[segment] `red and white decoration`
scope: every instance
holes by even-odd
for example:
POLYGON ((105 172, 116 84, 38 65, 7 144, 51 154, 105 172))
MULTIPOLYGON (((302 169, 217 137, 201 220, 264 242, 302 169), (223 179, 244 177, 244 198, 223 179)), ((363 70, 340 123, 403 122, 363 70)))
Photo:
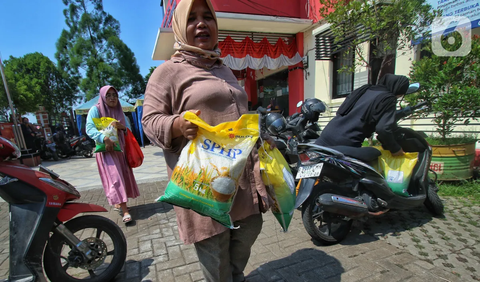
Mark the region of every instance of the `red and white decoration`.
POLYGON ((240 70, 248 68, 253 69, 261 69, 265 68, 270 69, 276 69, 281 67, 294 65, 302 61, 302 58, 297 50, 295 39, 290 42, 290 44, 286 44, 280 37, 274 46, 264 37, 260 42, 256 43, 248 37, 240 42, 235 42, 229 35, 226 39, 218 44, 221 51, 221 57, 225 65, 234 70, 240 70))

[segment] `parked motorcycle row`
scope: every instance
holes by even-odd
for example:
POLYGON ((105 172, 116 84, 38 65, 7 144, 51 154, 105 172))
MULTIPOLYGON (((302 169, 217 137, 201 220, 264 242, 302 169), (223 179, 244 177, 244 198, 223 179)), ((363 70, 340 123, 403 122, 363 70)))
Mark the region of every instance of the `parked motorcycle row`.
POLYGON ((57 161, 61 158, 68 158, 74 156, 83 156, 90 159, 93 155, 94 142, 86 136, 75 136, 71 138, 65 136, 64 132, 57 132, 52 137, 49 133, 47 137, 39 135, 35 136, 34 142, 36 148, 40 154, 41 160, 52 160, 57 161))
MULTIPOLYGON (((369 164, 373 160, 358 156, 355 152, 364 148, 352 148, 345 150, 316 145, 314 141, 319 137, 320 129, 317 123, 320 115, 328 109, 319 99, 308 99, 296 105, 300 111, 286 118, 278 113, 269 112, 263 108, 257 109, 261 117, 261 127, 275 138, 277 146, 289 164, 296 179, 298 192, 295 207, 301 209, 304 227, 311 237, 326 244, 338 243, 347 236, 354 220, 363 220, 383 214, 391 210, 405 210, 424 205, 435 215, 443 214, 443 205, 437 194, 436 179, 431 179, 428 174, 432 151, 422 134, 411 129, 398 127, 394 134, 397 141, 405 152, 418 152, 418 161, 411 178, 408 196, 401 196, 392 192, 385 178, 369 164)), ((47 281, 44 274, 52 281, 110 281, 121 271, 126 259, 127 248, 125 236, 117 224, 105 217, 94 215, 76 216, 81 213, 108 212, 104 207, 78 202, 80 194, 75 188, 52 171, 40 165, 39 171, 8 161, 20 157, 20 150, 7 139, 0 137, 0 195, 10 206, 10 242, 9 281, 47 281)), ((92 156, 92 146, 85 137, 68 140, 64 136, 54 135, 53 140, 38 139, 38 145, 43 151, 52 150, 43 157, 55 158, 76 155, 92 156)), ((396 113, 396 122, 426 105, 421 103, 415 106, 403 108, 396 113)), ((416 92, 420 85, 414 84, 409 88, 409 92, 416 92)))
POLYGON ((85 136, 76 136, 69 138, 65 135, 63 131, 59 130, 53 135, 53 139, 55 143, 58 156, 62 158, 67 158, 73 156, 83 156, 90 159, 93 155, 93 143, 90 139, 85 136))
MULTIPOLYGON (((262 128, 275 138, 277 146, 289 164, 298 184, 295 208, 301 208, 304 227, 309 235, 314 239, 326 244, 332 244, 340 242, 348 235, 354 219, 361 220, 366 220, 370 217, 379 216, 391 210, 407 210, 424 205, 434 216, 443 214, 443 204, 437 193, 436 179, 431 179, 428 174, 432 155, 432 149, 426 141, 424 135, 411 129, 398 126, 394 134, 396 140, 405 152, 418 152, 418 161, 413 170, 408 189, 409 196, 395 194, 389 186, 384 176, 371 166, 372 162, 376 161, 376 156, 368 157, 364 150, 369 148, 335 147, 335 149, 314 144, 314 140, 318 137, 311 128, 319 128, 312 125, 316 123, 323 109, 318 101, 313 102, 306 100, 302 106, 301 112, 286 119, 273 113, 269 113, 261 108, 257 111, 262 115, 261 122, 262 128)), ((415 111, 424 107, 427 102, 423 102, 413 107, 408 106, 396 112, 396 122, 410 115, 415 111)), ((420 86, 417 82, 409 86, 408 94, 418 91, 420 86)))

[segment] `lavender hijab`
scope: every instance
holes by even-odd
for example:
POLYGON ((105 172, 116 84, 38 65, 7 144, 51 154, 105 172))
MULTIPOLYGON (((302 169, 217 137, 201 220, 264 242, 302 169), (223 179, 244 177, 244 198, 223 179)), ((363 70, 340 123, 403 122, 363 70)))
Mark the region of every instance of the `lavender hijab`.
MULTIPOLYGON (((97 104, 96 105, 99 111, 101 117, 110 117, 115 119, 121 123, 126 126, 125 116, 119 99, 115 108, 109 107, 106 102, 106 94, 111 88, 114 89, 118 97, 118 92, 113 86, 107 85, 100 88, 100 96, 97 104)), ((120 145, 123 151, 124 145, 124 134, 118 134, 120 145)))

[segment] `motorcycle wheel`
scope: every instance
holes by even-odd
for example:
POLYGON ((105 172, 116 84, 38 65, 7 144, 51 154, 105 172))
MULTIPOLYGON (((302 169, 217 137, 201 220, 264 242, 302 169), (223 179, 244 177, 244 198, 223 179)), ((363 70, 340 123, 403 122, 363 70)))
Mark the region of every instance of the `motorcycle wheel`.
POLYGON ((323 183, 315 187, 310 196, 302 206, 302 221, 307 232, 313 239, 317 240, 326 245, 335 244, 343 240, 349 233, 353 222, 350 218, 346 220, 344 216, 323 211, 323 209, 316 203, 321 195, 326 193, 341 194, 341 188, 335 184, 329 183, 323 183))
POLYGON ((89 145, 85 145, 84 150, 85 154, 84 152, 84 157, 89 158, 91 158, 93 155, 93 150, 91 146, 89 145))
POLYGON ((65 226, 82 241, 87 242, 97 253, 96 257, 89 261, 84 260, 83 257, 70 247, 63 236, 58 234, 53 234, 50 238, 46 247, 44 257, 44 263, 45 273, 52 282, 59 281, 65 282, 76 281, 100 282, 112 280, 121 270, 125 262, 126 258, 127 248, 125 236, 119 227, 112 221, 104 217, 93 215, 88 215, 75 218, 65 223, 65 226))
POLYGON ((58 161, 59 159, 59 157, 56 151, 52 151, 52 156, 54 161, 58 161))
POLYGON ((443 215, 444 211, 444 206, 442 201, 438 195, 437 193, 438 189, 437 185, 433 182, 430 182, 427 193, 427 196, 424 203, 427 208, 433 215, 438 216, 443 215))
POLYGON ((41 159, 46 161, 50 159, 50 157, 46 154, 42 152, 41 151, 40 156, 41 159))

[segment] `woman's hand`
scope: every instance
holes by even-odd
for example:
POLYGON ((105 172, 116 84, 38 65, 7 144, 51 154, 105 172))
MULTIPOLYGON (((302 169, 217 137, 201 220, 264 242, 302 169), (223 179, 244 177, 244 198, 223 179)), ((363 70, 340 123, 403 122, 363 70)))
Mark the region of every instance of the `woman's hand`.
POLYGON ((126 126, 121 123, 117 121, 113 122, 112 121, 112 125, 117 129, 126 131, 124 130, 126 130, 126 126))
MULTIPOLYGON (((198 126, 183 118, 183 114, 181 117, 175 119, 172 127, 173 131, 173 138, 180 137, 178 136, 183 136, 189 140, 193 140, 196 137, 198 129, 198 126)), ((198 116, 201 113, 200 110, 190 110, 190 111, 198 116)))
POLYGON ((275 141, 268 133, 264 132, 262 132, 261 135, 261 139, 262 139, 270 145, 270 149, 272 150, 277 147, 275 143, 275 141))
POLYGON ((105 137, 104 140, 105 147, 106 151, 111 152, 114 150, 114 142, 107 137, 105 137))

